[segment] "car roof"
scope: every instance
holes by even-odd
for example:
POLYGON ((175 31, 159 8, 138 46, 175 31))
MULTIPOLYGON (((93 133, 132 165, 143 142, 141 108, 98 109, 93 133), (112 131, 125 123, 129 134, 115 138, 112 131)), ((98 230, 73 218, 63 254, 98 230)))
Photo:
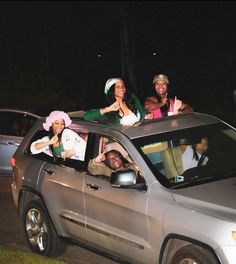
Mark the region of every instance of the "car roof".
POLYGON ((100 127, 99 131, 100 130, 104 130, 111 129, 117 131, 119 131, 124 134, 131 139, 158 134, 169 132, 182 129, 211 124, 222 122, 219 118, 206 114, 194 112, 195 113, 180 114, 163 118, 151 120, 145 120, 141 122, 138 126, 132 126, 134 127, 127 126, 115 125, 111 123, 106 123, 99 121, 91 121, 93 122, 86 121, 81 118, 75 118, 71 117, 73 122, 72 123, 71 128, 76 127, 77 122, 79 121, 79 124, 93 124, 90 126, 94 127, 100 127))
POLYGON ((0 112, 12 112, 24 114, 32 116, 36 118, 40 118, 42 117, 32 112, 18 108, 0 108, 0 112))

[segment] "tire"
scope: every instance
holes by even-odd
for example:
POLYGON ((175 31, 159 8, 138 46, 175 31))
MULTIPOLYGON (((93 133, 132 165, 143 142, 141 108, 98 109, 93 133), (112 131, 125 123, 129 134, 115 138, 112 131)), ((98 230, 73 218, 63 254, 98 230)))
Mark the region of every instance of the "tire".
POLYGON ((202 248, 198 246, 193 245, 189 245, 179 249, 174 255, 172 259, 170 264, 219 264, 215 257, 209 250, 202 248))
POLYGON ((66 249, 67 249, 67 245, 63 242, 57 234, 45 209, 39 201, 32 201, 27 204, 24 210, 23 215, 23 226, 24 232, 28 245, 32 252, 45 256, 52 257, 57 257, 62 256, 66 249))

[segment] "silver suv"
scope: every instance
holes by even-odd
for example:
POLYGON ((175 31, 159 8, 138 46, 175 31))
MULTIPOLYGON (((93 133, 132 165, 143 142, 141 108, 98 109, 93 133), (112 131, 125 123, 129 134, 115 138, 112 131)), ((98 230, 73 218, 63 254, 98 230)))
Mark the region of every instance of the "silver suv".
POLYGON ((42 153, 34 155, 30 152, 31 142, 45 135, 42 125, 45 120, 38 120, 22 142, 12 159, 13 175, 12 192, 15 204, 19 211, 20 220, 23 224, 24 232, 30 248, 33 252, 52 257, 57 257, 64 253, 68 241, 87 246, 107 256, 130 263, 163 264, 236 264, 236 130, 221 120, 209 115, 198 113, 181 114, 156 120, 147 120, 134 127, 123 127, 100 122, 88 122, 75 117, 70 128, 86 139, 87 145, 84 160, 55 158, 42 153), (135 165, 138 175, 131 171, 117 171, 108 176, 91 174, 87 168, 90 161, 105 150, 118 149, 124 157, 135 165), (202 155, 198 154, 198 149, 202 149, 202 155))

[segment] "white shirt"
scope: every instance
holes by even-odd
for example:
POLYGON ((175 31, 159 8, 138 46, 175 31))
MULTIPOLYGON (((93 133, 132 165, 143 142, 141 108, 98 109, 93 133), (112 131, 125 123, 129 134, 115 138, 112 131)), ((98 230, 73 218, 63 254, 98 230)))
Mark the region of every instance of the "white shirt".
MULTIPOLYGON (((182 156, 183 170, 184 171, 194 167, 197 167, 198 163, 199 160, 197 160, 193 157, 194 150, 193 152, 192 146, 187 146, 187 147, 182 156)), ((202 165, 206 165, 209 159, 206 156, 202 163, 202 165)), ((196 152, 198 156, 199 159, 201 158, 202 154, 196 152)))
POLYGON ((130 115, 124 116, 121 118, 120 119, 120 124, 126 126, 131 126, 135 124, 136 122, 140 121, 140 114, 138 111, 136 116, 132 111, 132 113, 128 114, 130 115))
MULTIPOLYGON (((86 141, 80 137, 77 133, 70 129, 64 129, 62 133, 62 137, 61 139, 63 146, 64 150, 73 150, 75 154, 75 155, 71 157, 73 159, 84 160, 85 153, 86 147, 86 141)), ((33 155, 34 154, 38 154, 42 152, 43 152, 48 155, 53 156, 52 154, 49 146, 43 147, 45 148, 37 149, 35 148, 35 144, 50 141, 49 136, 46 136, 42 138, 37 140, 32 143, 30 149, 33 155)))

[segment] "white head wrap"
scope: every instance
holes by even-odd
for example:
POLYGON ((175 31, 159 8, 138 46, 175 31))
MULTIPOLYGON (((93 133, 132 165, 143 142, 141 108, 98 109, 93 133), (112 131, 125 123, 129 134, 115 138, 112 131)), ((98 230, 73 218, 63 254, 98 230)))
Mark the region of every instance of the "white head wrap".
POLYGON ((107 94, 109 90, 112 85, 119 81, 124 81, 122 79, 118 78, 110 78, 112 79, 108 79, 105 85, 104 93, 107 94))

